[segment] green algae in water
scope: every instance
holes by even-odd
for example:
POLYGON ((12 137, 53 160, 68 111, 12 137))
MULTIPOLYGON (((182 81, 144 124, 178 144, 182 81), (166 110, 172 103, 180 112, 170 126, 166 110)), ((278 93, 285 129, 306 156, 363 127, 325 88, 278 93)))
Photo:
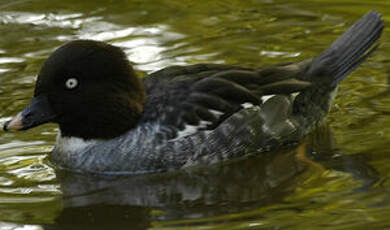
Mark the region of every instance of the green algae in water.
MULTIPOLYGON (((306 155, 314 164, 296 161, 295 149, 270 156, 253 157, 224 164, 165 175, 141 176, 118 182, 97 182, 87 178, 57 178, 53 167, 47 160, 54 142, 57 129, 55 125, 47 125, 22 133, 0 133, 0 227, 18 224, 41 224, 57 229, 105 229, 109 228, 157 229, 390 229, 389 179, 390 175, 390 125, 389 110, 390 36, 387 27, 382 35, 380 47, 364 64, 341 84, 338 97, 327 121, 331 131, 321 131, 319 136, 312 134, 307 141, 308 145, 317 140, 316 148, 308 149, 306 155), (68 191, 84 191, 69 196, 68 191)), ((140 75, 174 64, 214 63, 237 64, 249 66, 262 66, 305 59, 320 53, 352 23, 371 9, 381 12, 385 20, 389 22, 390 2, 381 0, 366 1, 336 0, 262 1, 177 1, 173 0, 151 1, 122 0, 76 1, 23 0, 15 1, 5 0, 0 3, 0 109, 0 122, 4 122, 28 104, 32 94, 36 74, 46 57, 59 45, 78 38, 103 40, 122 47, 140 75)))

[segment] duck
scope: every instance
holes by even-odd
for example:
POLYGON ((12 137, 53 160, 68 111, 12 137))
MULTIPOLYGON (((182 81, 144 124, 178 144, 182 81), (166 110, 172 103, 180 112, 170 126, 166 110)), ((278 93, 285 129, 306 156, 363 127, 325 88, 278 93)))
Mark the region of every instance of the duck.
POLYGON ((103 175, 122 175, 166 172, 199 165, 207 165, 273 150, 297 143, 320 124, 326 118, 340 82, 370 56, 378 46, 378 41, 385 24, 380 13, 370 11, 348 29, 324 51, 314 58, 271 66, 254 68, 220 64, 196 64, 184 66, 170 66, 154 72, 143 78, 138 77, 121 48, 101 41, 87 40, 76 40, 68 42, 57 49, 46 59, 38 74, 33 97, 30 104, 13 118, 5 123, 3 129, 7 131, 27 130, 46 123, 56 123, 59 127, 56 142, 50 158, 55 167, 74 172, 103 175))

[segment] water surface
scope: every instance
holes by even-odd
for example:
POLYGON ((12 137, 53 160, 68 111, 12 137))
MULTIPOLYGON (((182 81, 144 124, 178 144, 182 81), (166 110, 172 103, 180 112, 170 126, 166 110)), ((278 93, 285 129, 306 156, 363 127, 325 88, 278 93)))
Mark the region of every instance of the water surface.
MULTIPOLYGON (((103 180, 56 172, 47 160, 54 142, 57 130, 56 125, 45 125, 23 133, 0 133, 0 229, 108 229, 352 229, 390 229, 390 99, 389 83, 390 75, 390 32, 385 28, 379 49, 364 64, 341 84, 338 96, 325 124, 296 147, 208 167, 201 167, 160 175, 137 176, 119 179, 107 178, 103 180)), ((387 22, 390 18, 390 1, 384 0, 316 0, 312 1, 262 0, 241 1, 139 0, 58 1, 42 0, 1 0, 0 8, 0 123, 6 121, 28 104, 32 94, 37 73, 43 62, 55 48, 68 41, 81 38, 102 40, 122 47, 141 76, 172 64, 217 63, 261 66, 300 60, 314 56, 323 50, 356 20, 371 9, 381 12, 387 22)))

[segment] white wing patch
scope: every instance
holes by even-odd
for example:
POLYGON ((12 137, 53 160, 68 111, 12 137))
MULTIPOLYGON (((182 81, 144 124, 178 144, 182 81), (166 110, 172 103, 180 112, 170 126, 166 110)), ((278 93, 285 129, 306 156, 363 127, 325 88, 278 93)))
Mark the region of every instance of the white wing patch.
POLYGON ((261 97, 262 103, 264 103, 276 95, 266 95, 261 97))
MULTIPOLYGON (((201 120, 198 125, 185 125, 185 126, 183 130, 178 131, 177 135, 174 139, 168 140, 171 141, 175 141, 181 138, 192 135, 199 131, 201 129, 203 129, 212 124, 212 122, 210 121, 201 120)), ((217 110, 211 109, 207 110, 212 113, 218 120, 224 113, 222 112, 217 110)))
POLYGON ((252 108, 254 105, 251 103, 247 102, 240 105, 245 109, 252 108))
POLYGON ((210 112, 218 118, 225 113, 222 112, 217 110, 212 109, 207 110, 210 112))
POLYGON ((300 93, 301 92, 294 92, 296 93, 292 93, 291 95, 294 100, 300 93))
POLYGON ((189 136, 197 132, 198 132, 199 129, 206 128, 208 124, 209 125, 213 123, 210 121, 206 121, 202 120, 198 125, 185 125, 184 129, 179 131, 177 134, 177 137, 169 141, 175 141, 179 139, 184 137, 189 136))

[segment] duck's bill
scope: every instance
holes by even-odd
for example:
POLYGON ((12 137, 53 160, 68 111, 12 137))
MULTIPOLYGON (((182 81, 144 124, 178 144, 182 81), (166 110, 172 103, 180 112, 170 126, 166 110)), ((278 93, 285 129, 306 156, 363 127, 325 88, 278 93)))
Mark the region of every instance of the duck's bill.
POLYGON ((5 131, 12 130, 26 130, 54 120, 56 116, 50 106, 46 95, 41 95, 33 98, 30 104, 21 112, 11 120, 5 123, 3 128, 5 131))

